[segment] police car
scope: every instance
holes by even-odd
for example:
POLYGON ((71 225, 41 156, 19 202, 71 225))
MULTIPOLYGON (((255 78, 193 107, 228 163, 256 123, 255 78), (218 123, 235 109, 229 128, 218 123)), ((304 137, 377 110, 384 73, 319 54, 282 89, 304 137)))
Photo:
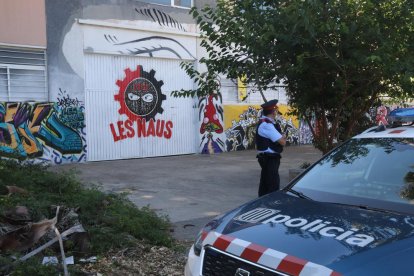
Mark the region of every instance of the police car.
POLYGON ((269 194, 245 204, 209 222, 200 232, 190 251, 185 270, 185 276, 205 275, 235 276, 306 275, 414 275, 414 268, 411 263, 414 259, 414 108, 396 110, 390 113, 388 126, 374 127, 356 136, 330 152, 295 179, 283 190, 269 194))

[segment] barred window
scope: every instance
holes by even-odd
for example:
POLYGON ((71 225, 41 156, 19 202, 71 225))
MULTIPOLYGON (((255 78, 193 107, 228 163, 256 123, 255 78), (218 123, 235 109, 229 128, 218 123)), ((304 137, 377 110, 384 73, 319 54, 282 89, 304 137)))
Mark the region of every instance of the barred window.
POLYGON ((29 49, 5 47, 0 47, 0 101, 48 101, 47 84, 46 61, 46 52, 42 49, 29 49))

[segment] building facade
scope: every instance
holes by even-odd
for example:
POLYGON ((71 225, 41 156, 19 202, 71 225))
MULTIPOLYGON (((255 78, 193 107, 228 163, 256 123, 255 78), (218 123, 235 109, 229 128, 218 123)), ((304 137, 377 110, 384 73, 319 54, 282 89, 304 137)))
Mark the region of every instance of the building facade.
MULTIPOLYGON (((180 66, 182 61, 191 62, 197 67, 199 59, 205 55, 201 46, 196 24, 189 13, 189 8, 215 4, 213 0, 97 0, 56 1, 52 0, 3 0, 0 4, 0 104, 0 156, 59 164, 63 163, 122 159, 197 153, 214 153, 226 151, 248 149, 254 147, 255 124, 262 98, 255 89, 231 80, 221 79, 221 94, 200 99, 171 97, 171 91, 196 88, 194 83, 180 66)), ((299 123, 295 118, 283 117, 282 121, 292 143, 300 143, 299 123)), ((283 110, 288 111, 287 101, 283 87, 277 90, 265 92, 267 99, 276 98, 280 100, 283 110)))

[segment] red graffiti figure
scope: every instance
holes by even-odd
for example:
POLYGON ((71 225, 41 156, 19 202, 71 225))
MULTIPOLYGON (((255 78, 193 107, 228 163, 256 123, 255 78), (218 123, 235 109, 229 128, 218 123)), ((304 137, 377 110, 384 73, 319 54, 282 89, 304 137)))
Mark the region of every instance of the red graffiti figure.
POLYGON ((218 114, 215 106, 213 102, 213 95, 209 95, 207 103, 206 106, 204 110, 204 118, 202 124, 200 128, 200 134, 204 134, 206 131, 210 133, 214 132, 219 134, 223 132, 223 128, 220 122, 218 114))
POLYGON ((385 106, 381 106, 377 108, 376 122, 378 125, 382 125, 381 124, 385 126, 389 124, 388 123, 386 119, 388 112, 387 108, 385 106))

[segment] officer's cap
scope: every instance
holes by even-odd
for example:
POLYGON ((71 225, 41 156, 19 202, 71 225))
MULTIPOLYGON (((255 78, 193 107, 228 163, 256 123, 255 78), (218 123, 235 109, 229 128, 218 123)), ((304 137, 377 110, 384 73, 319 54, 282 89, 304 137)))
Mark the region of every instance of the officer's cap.
POLYGON ((261 106, 263 109, 264 110, 271 110, 275 109, 276 105, 277 105, 278 101, 277 99, 272 99, 274 100, 271 100, 261 105, 261 106))

